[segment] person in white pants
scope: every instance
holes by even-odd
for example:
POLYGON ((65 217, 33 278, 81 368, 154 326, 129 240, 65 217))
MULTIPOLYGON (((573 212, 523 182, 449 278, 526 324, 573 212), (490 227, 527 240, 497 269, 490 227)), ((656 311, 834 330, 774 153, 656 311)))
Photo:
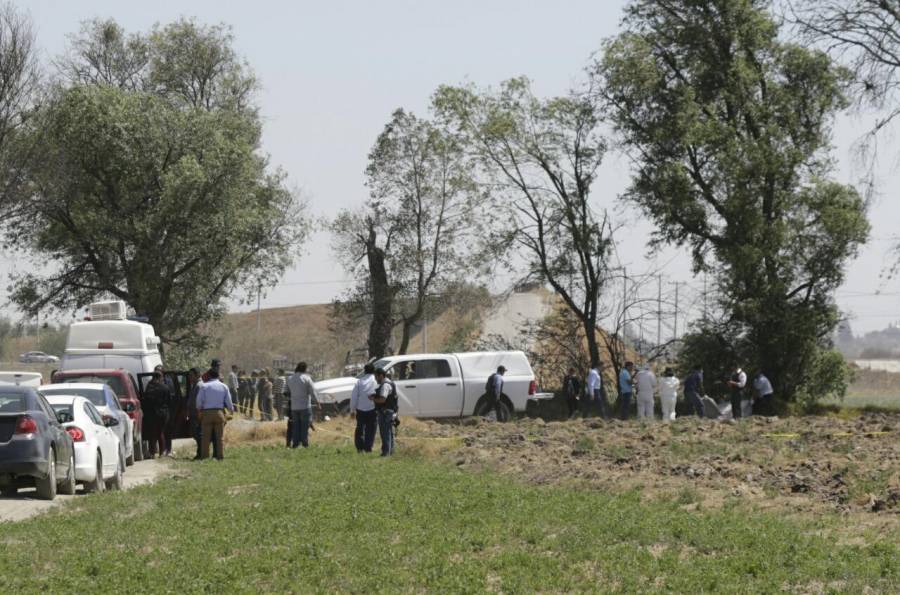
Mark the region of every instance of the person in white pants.
POLYGON ((667 367, 659 384, 659 390, 663 421, 674 421, 676 417, 675 409, 677 397, 677 393, 680 386, 680 382, 671 368, 667 367))
POLYGON ((637 390, 637 415, 638 419, 654 419, 654 396, 657 386, 657 380, 649 365, 646 365, 636 374, 634 383, 637 390))

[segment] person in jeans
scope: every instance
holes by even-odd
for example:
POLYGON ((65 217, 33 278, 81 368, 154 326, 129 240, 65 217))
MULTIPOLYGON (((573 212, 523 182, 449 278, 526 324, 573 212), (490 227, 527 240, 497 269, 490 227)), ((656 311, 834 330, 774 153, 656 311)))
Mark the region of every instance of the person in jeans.
POLYGON ((260 421, 272 421, 272 394, 273 384, 269 378, 269 371, 265 368, 260 374, 257 384, 257 388, 260 416, 260 421))
POLYGON ((634 373, 634 363, 627 360, 619 375, 619 389, 620 411, 621 417, 624 421, 629 417, 632 404, 633 391, 634 381, 633 377, 634 373))
POLYGON ((588 408, 592 403, 594 413, 601 416, 605 419, 609 419, 609 407, 607 402, 600 369, 600 364, 593 366, 587 377, 585 395, 590 397, 588 408))
POLYGON ((354 442, 358 452, 371 452, 374 444, 377 422, 377 414, 375 410, 375 403, 369 397, 375 394, 377 386, 374 374, 375 369, 372 364, 365 364, 364 373, 358 380, 352 391, 350 405, 350 415, 356 419, 356 427, 354 435, 354 442))
POLYGON ((375 406, 379 431, 382 443, 381 453, 383 457, 392 455, 394 451, 394 421, 398 406, 395 387, 392 381, 388 378, 384 369, 380 368, 375 370, 374 376, 377 386, 375 393, 369 397, 375 406))
POLYGON ((313 381, 307 373, 307 365, 304 361, 296 365, 295 373, 287 380, 288 391, 290 395, 291 413, 291 448, 297 448, 301 445, 305 448, 309 446, 309 431, 311 416, 311 406, 314 402, 320 407, 313 381))
POLYGON ((703 393, 703 370, 701 365, 694 365, 689 375, 685 378, 684 385, 684 391, 685 397, 693 412, 699 417, 703 418, 705 414, 704 409, 704 405, 701 396, 703 393))
POLYGON ((197 396, 197 408, 201 422, 201 447, 200 460, 208 458, 210 442, 217 439, 220 445, 216 459, 220 460, 224 459, 224 435, 225 417, 224 410, 227 409, 233 413, 235 408, 231 400, 229 388, 219 380, 219 370, 210 370, 208 373, 209 381, 200 385, 197 396))

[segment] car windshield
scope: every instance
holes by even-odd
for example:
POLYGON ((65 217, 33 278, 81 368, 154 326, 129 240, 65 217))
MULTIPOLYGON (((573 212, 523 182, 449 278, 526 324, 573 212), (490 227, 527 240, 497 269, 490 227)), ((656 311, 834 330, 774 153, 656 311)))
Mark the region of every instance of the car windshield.
POLYGON ((80 376, 68 376, 60 380, 63 383, 103 383, 109 385, 110 387, 117 396, 122 396, 126 395, 126 390, 121 378, 117 376, 105 376, 84 375, 80 376))
POLYGON ((15 393, 13 394, 0 394, 0 414, 7 413, 20 413, 28 410, 26 399, 26 395, 19 393, 15 393))
POLYGON ((99 389, 73 388, 60 388, 58 389, 45 389, 40 391, 44 396, 59 395, 79 396, 84 397, 96 406, 105 406, 107 405, 103 390, 99 389))

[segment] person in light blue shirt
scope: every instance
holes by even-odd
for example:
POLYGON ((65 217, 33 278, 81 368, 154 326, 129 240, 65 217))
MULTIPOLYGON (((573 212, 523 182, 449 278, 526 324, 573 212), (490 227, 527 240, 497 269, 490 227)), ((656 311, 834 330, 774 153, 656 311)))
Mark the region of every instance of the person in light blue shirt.
POLYGON ((233 413, 235 410, 228 387, 219 380, 219 371, 214 369, 208 372, 209 381, 201 384, 197 396, 197 407, 201 422, 201 448, 200 459, 208 459, 210 442, 214 439, 218 441, 219 447, 216 458, 221 461, 224 457, 224 437, 225 416, 222 410, 227 409, 233 413))
POLYGON ((627 361, 619 374, 619 397, 621 418, 624 420, 628 418, 630 413, 633 393, 634 377, 633 379, 634 370, 634 366, 633 362, 627 361))

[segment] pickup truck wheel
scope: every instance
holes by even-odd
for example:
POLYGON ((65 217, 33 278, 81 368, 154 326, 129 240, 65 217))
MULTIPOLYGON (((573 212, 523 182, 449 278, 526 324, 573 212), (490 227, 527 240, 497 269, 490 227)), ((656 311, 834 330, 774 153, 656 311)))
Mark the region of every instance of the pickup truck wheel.
MULTIPOLYGON (((134 463, 136 459, 137 450, 133 447, 131 455, 125 458, 125 462, 126 466, 132 466, 134 463)), ((121 448, 124 452, 124 445, 122 445, 121 448)), ((132 445, 134 444, 132 441, 132 445)))
POLYGON ((125 466, 123 459, 120 457, 115 475, 106 482, 106 488, 110 491, 119 491, 122 489, 123 481, 123 474, 125 466))
POLYGON ((55 499, 57 491, 56 468, 56 453, 52 448, 49 456, 48 469, 48 473, 46 478, 36 480, 35 484, 38 498, 44 500, 51 500, 55 499))
MULTIPOLYGON (((488 398, 485 396, 480 399, 477 404, 475 410, 475 415, 478 416, 491 419, 495 419, 495 413, 493 407, 490 406, 488 398)), ((513 418, 513 414, 507 402, 501 399, 499 408, 500 418, 495 420, 499 422, 505 422, 509 421, 513 418)))
POLYGON ((70 459, 66 478, 58 487, 59 493, 66 495, 74 495, 76 491, 75 464, 74 452, 70 459))

